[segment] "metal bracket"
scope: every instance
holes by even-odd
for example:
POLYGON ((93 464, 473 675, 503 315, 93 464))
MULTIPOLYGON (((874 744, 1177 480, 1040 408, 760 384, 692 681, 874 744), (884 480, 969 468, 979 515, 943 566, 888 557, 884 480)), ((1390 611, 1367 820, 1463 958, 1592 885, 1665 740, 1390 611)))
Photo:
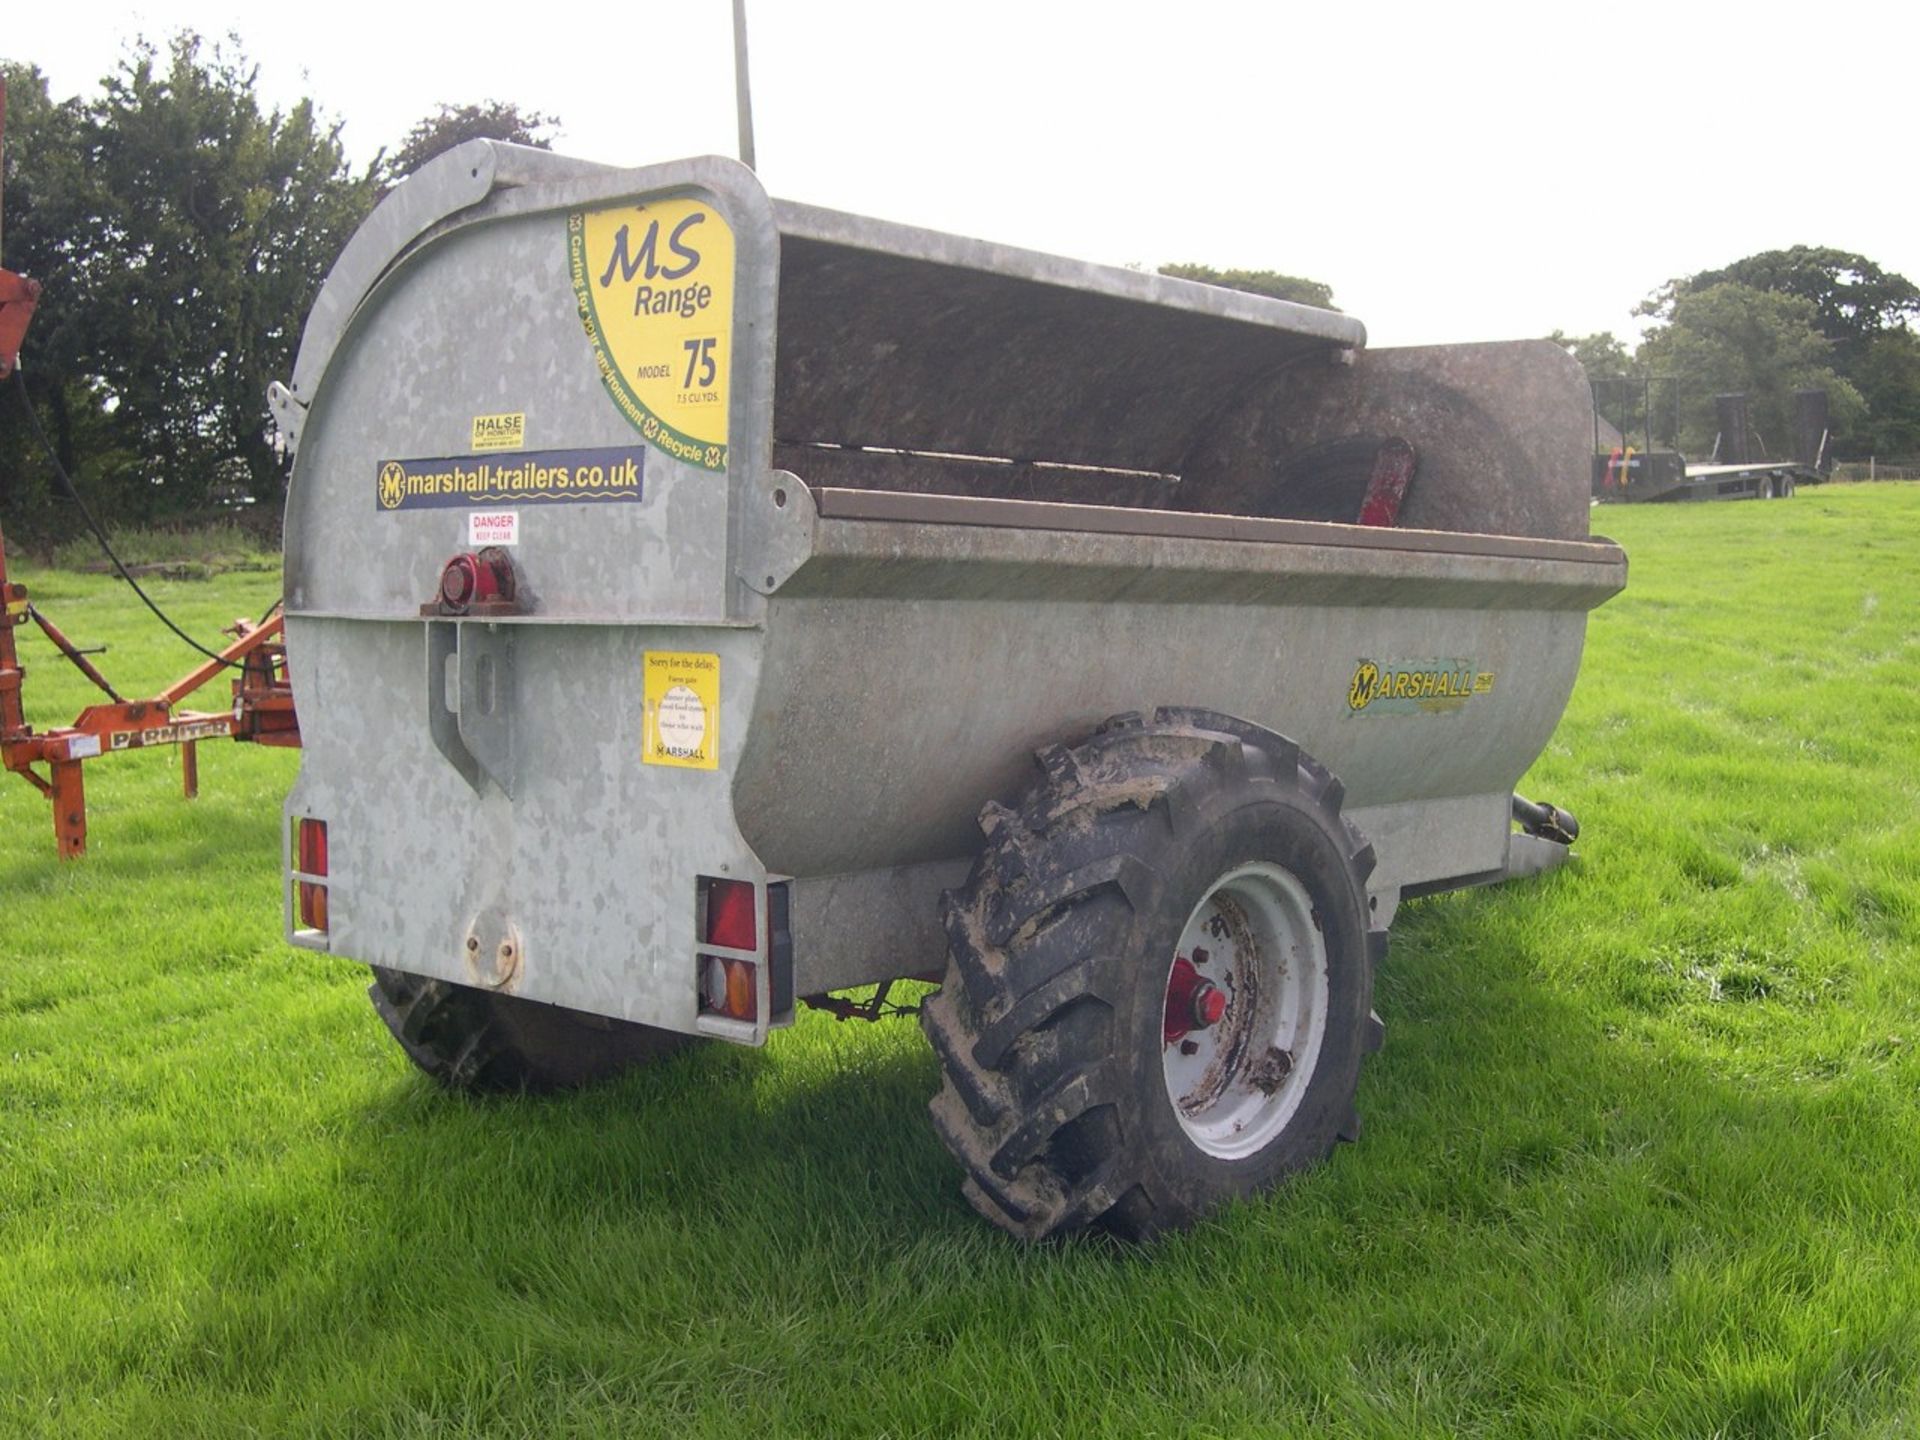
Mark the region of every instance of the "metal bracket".
POLYGON ((739 493, 744 508, 741 520, 741 557, 737 572, 741 580, 752 590, 763 595, 774 593, 812 554, 814 529, 818 513, 812 492, 799 478, 789 472, 775 470, 758 483, 743 485, 739 493))
POLYGON ((297 450, 307 409, 282 382, 272 381, 267 388, 267 403, 274 423, 276 451, 284 455, 293 455, 297 450))
POLYGON ((1545 873, 1558 868, 1572 858, 1573 852, 1566 846, 1522 832, 1515 832, 1509 836, 1509 854, 1504 874, 1499 878, 1514 879, 1545 873))
POLYGON ((515 698, 512 628, 479 623, 430 620, 427 624, 427 690, 430 734, 436 746, 476 792, 483 791, 483 776, 490 778, 510 799, 513 793, 513 752, 512 719, 515 698))

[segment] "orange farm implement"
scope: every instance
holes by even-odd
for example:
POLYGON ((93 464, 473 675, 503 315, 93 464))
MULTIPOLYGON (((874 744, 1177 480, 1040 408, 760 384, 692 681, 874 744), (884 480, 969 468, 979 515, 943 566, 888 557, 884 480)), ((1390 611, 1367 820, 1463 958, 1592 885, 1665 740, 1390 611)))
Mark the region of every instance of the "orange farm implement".
MULTIPOLYGON (((61 858, 76 858, 85 852, 87 825, 82 764, 103 754, 168 745, 181 747, 184 792, 189 799, 198 794, 197 743, 203 739, 229 738, 279 746, 299 746, 299 731, 288 684, 279 607, 260 623, 241 618, 229 630, 234 642, 152 698, 126 701, 76 646, 29 602, 26 587, 8 580, 3 540, 0 536, 0 761, 50 798, 61 858), (38 733, 26 722, 22 699, 23 668, 19 662, 15 630, 31 619, 51 643, 108 697, 109 704, 88 706, 70 726, 38 733), (228 667, 238 671, 228 712, 176 710, 180 702, 228 667)), ((0 267, 0 381, 16 370, 20 345, 42 290, 37 283, 0 267)), ((3 145, 6 90, 0 76, 0 141, 3 145)))
POLYGON ((126 701, 73 643, 29 602, 27 588, 7 578, 4 542, 0 545, 0 760, 50 799, 60 857, 77 858, 85 852, 87 829, 83 763, 107 754, 170 745, 181 747, 184 792, 189 799, 198 794, 197 745, 202 740, 227 738, 278 746, 299 746, 298 724, 287 680, 281 618, 277 611, 259 624, 241 617, 227 632, 236 638, 226 648, 151 698, 126 701), (108 697, 108 703, 87 706, 70 726, 37 732, 26 722, 22 702, 23 669, 18 658, 15 630, 32 620, 49 642, 108 697), (228 668, 236 669, 230 708, 222 713, 179 709, 180 702, 228 668))

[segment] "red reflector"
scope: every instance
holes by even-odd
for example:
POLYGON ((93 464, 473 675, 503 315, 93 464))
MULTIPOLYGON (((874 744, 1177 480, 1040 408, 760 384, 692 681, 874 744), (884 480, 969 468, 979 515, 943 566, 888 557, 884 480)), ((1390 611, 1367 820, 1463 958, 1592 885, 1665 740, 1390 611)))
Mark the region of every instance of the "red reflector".
POLYGON ((480 586, 480 574, 478 564, 471 555, 463 554, 454 557, 445 564, 440 581, 439 592, 442 605, 452 613, 461 613, 471 604, 480 586))
MULTIPOLYGON (((306 874, 324 876, 328 874, 327 822, 304 818, 297 823, 296 869, 306 874)), ((298 915, 302 928, 324 932, 328 929, 327 886, 302 880, 297 886, 298 915)))
POLYGON ((708 881, 704 941, 710 944, 748 951, 756 949, 755 888, 752 882, 714 879, 708 881))
POLYGON ((1384 442, 1377 451, 1358 523, 1363 526, 1380 527, 1396 527, 1407 489, 1415 471, 1417 458, 1412 446, 1402 438, 1394 437, 1384 442))

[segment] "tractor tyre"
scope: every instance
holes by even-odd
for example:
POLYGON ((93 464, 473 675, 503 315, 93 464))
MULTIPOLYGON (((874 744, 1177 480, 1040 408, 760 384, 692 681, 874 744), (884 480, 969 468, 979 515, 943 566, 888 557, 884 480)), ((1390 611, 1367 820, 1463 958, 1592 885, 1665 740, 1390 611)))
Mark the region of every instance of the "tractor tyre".
POLYGON ((1371 1009, 1374 969, 1385 954, 1386 930, 1374 926, 1365 882, 1375 863, 1371 846, 1341 814, 1342 784, 1289 740, 1236 719, 1204 711, 1160 709, 1150 723, 1133 714, 1110 720, 1083 744, 1038 752, 1044 775, 1017 811, 989 803, 980 819, 988 840, 963 887, 942 897, 950 955, 942 988, 922 1004, 922 1023, 944 1068, 944 1085, 929 1106, 936 1130, 966 1172, 962 1191, 984 1217, 1024 1240, 1097 1227, 1134 1241, 1189 1224, 1230 1199, 1255 1193, 1326 1157, 1338 1140, 1358 1137, 1354 1099, 1361 1060, 1380 1045, 1384 1029, 1371 1009))
POLYGON ((467 1091, 542 1091, 573 1088, 604 1080, 682 1049, 695 1038, 637 1023, 610 1019, 540 1002, 375 966, 369 994, 375 1009, 415 1066, 451 1089, 467 1091))

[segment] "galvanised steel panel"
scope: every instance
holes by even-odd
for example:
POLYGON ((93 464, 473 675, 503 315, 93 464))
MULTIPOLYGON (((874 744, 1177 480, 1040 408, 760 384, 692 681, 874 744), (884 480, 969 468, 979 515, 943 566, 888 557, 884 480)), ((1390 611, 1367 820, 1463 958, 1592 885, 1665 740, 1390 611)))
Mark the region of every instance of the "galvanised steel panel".
MULTIPOLYGON (((1506 792, 1546 742, 1577 672, 1585 613, 1625 581, 1613 546, 1517 547, 1282 524, 1283 530, 969 499, 965 485, 1005 477, 1044 500, 1045 461, 1138 468, 1115 493, 1179 496, 1181 509, 1286 516, 1272 462, 1381 427, 1427 449, 1425 509, 1435 530, 1490 528, 1575 542, 1584 534, 1586 410, 1562 355, 1530 345, 1353 356, 1364 332, 1344 316, 771 202, 748 172, 716 159, 621 173, 480 142, 431 164, 378 210, 330 280, 277 413, 299 452, 288 509, 288 649, 307 749, 288 812, 330 824, 331 949, 381 965, 482 984, 501 940, 514 941, 516 993, 675 1029, 694 1029, 694 888, 698 875, 794 876, 797 967, 809 989, 875 977, 885 947, 855 930, 902 914, 973 850, 978 806, 1024 787, 1033 746, 1077 737, 1109 713, 1164 704, 1214 707, 1289 733, 1338 772, 1383 851, 1375 888, 1390 908, 1401 886, 1487 875, 1506 858, 1506 792), (513 547, 528 613, 494 621, 421 619, 443 561, 468 546, 463 509, 381 510, 373 487, 384 463, 468 454, 476 415, 523 415, 526 450, 636 450, 642 443, 604 384, 574 304, 566 216, 641 198, 701 197, 726 217, 737 241, 727 467, 720 474, 647 449, 640 503, 529 506, 513 547), (721 745, 712 770, 643 763, 644 664, 650 650, 717 656, 721 745), (832 483, 877 488, 928 469, 937 519, 890 500, 820 515, 804 479, 770 469, 775 437, 798 459, 831 456, 832 483), (496 713, 453 717, 434 707, 439 692, 498 695, 496 713), (461 657, 429 685, 429 624, 461 657), (466 775, 444 753, 466 732, 477 760, 466 775), (1382 675, 1406 689, 1355 700, 1382 675)), ((1099 475, 1075 470, 1076 493, 1099 494, 1099 475)))
MULTIPOLYGON (((399 617, 418 612, 447 556, 466 547, 466 508, 382 510, 376 495, 384 463, 445 458, 471 467, 560 450, 645 457, 642 502, 523 506, 516 563, 542 617, 550 620, 721 619, 750 602, 729 565, 729 477, 689 465, 648 444, 609 399, 579 317, 568 268, 567 215, 605 197, 575 199, 539 209, 531 192, 511 192, 492 207, 422 241, 383 275, 333 348, 326 376, 305 416, 287 516, 287 600, 290 613, 399 617), (468 443, 475 417, 503 413, 524 415, 525 441, 518 451, 475 452, 468 443)), ((736 399, 764 384, 763 347, 749 342, 736 373, 736 399)), ((746 312, 770 307, 768 287, 747 285, 736 301, 736 334, 746 312)), ((738 456, 765 448, 763 413, 738 456)), ((674 192, 722 198, 682 184, 674 192)))
POLYGON ((476 792, 434 747, 428 732, 424 623, 297 617, 289 621, 289 659, 304 724, 302 768, 287 805, 289 815, 322 818, 329 825, 330 950, 365 961, 464 983, 487 982, 500 939, 513 934, 522 956, 513 992, 594 1012, 684 1030, 693 1029, 696 876, 754 878, 763 872, 735 826, 727 794, 753 706, 759 655, 759 632, 725 627, 512 625, 515 683, 513 796, 490 782, 476 792), (714 770, 668 767, 641 762, 643 655, 649 651, 715 653, 720 676, 719 764, 714 770), (476 935, 478 966, 464 946, 476 935))
MULTIPOLYGON (((914 567, 902 565, 895 594, 774 599, 760 700, 734 791, 743 832, 761 859, 777 872, 813 875, 951 858, 978 847, 975 815, 986 798, 1012 798, 1032 777, 1030 754, 1041 745, 1079 739, 1110 714, 1176 704, 1216 709, 1289 735, 1343 778, 1355 807, 1509 792, 1552 734, 1578 671, 1585 612, 1407 606, 1163 603, 1028 598, 925 599, 910 593, 914 567), (1491 687, 1454 707, 1391 713, 1349 704, 1356 671, 1366 662, 1423 671, 1457 664, 1491 687)), ((1444 848, 1416 857, 1390 856, 1408 882, 1475 873, 1487 864, 1444 848)), ((1505 837, 1503 808, 1491 836, 1505 837)))

